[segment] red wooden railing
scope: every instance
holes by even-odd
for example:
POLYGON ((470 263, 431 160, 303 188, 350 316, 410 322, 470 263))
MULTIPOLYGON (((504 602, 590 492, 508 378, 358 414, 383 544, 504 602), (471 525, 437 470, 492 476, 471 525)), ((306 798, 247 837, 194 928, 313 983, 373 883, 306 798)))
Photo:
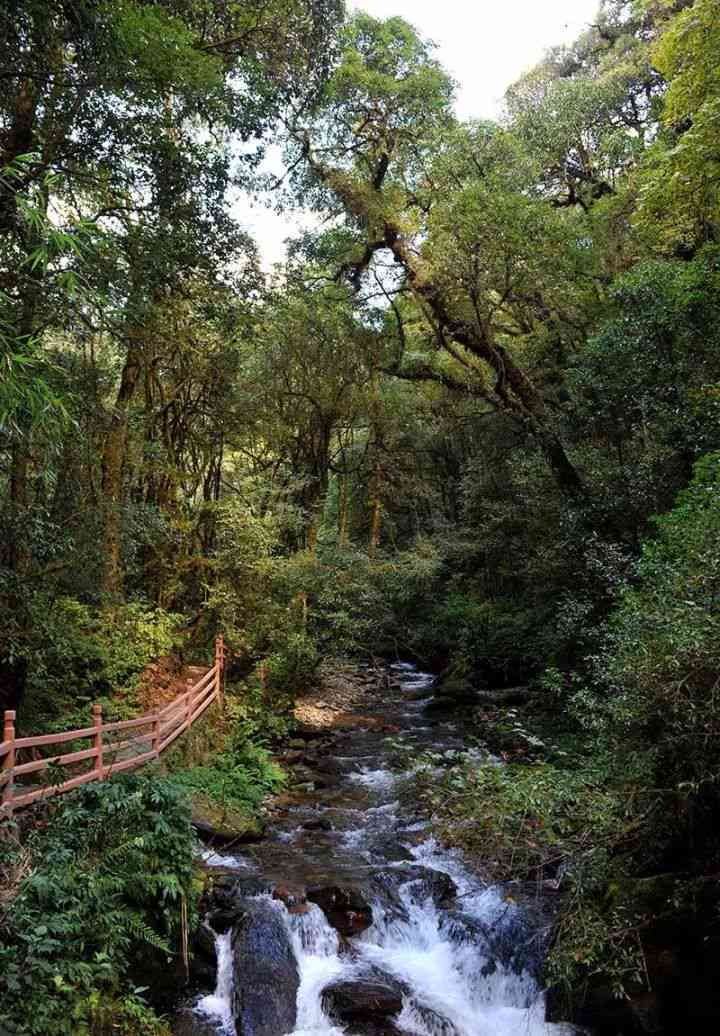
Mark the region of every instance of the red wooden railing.
POLYGON ((9 816, 16 809, 67 791, 91 781, 104 780, 117 773, 134 769, 156 759, 216 701, 223 705, 225 654, 223 637, 216 639, 214 665, 188 690, 158 711, 129 720, 103 723, 102 705, 92 705, 93 724, 89 727, 54 734, 26 737, 15 736, 15 711, 5 711, 3 735, 0 744, 0 819, 9 816), (30 784, 17 780, 58 767, 68 767, 84 761, 92 761, 92 767, 79 775, 65 778, 56 783, 30 784), (81 750, 19 762, 19 753, 80 740, 89 740, 92 746, 81 750))

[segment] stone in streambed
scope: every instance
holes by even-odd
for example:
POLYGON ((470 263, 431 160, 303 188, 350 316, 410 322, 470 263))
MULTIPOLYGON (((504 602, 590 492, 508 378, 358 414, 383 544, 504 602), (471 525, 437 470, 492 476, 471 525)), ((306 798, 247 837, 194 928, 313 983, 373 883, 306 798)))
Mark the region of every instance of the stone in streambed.
POLYGON ((300 906, 306 904, 307 900, 306 892, 304 886, 279 883, 273 888, 272 897, 284 903, 289 911, 300 906))
POLYGON ((308 820, 301 825, 305 831, 320 831, 329 832, 333 830, 333 826, 330 820, 323 817, 308 820))
POLYGON ((452 878, 446 873, 419 865, 411 865, 406 867, 398 867, 387 873, 390 881, 394 881, 398 885, 407 885, 410 897, 415 903, 421 903, 430 899, 439 907, 444 908, 450 906, 457 895, 457 888, 452 878))
POLYGON ((208 846, 217 848, 260 841, 264 836, 263 824, 258 818, 240 811, 218 806, 203 796, 195 794, 192 801, 192 825, 201 841, 208 846))
POLYGON ((234 969, 233 1013, 237 1030, 243 1036, 279 1036, 293 1031, 296 1023, 296 1001, 299 984, 298 967, 288 930, 279 912, 270 902, 261 900, 249 904, 248 912, 235 927, 232 940, 234 969))
POLYGON ((181 1010, 176 1017, 172 1025, 173 1036, 222 1036, 223 1031, 221 1027, 210 1019, 194 1011, 190 1006, 181 1010))
POLYGON ((307 899, 319 906, 324 912, 329 924, 342 935, 347 936, 357 935, 371 926, 373 918, 372 909, 357 889, 351 887, 329 886, 314 886, 307 890, 307 899))
POLYGON ((192 952, 190 963, 190 975, 192 982, 202 987, 213 988, 215 983, 217 966, 216 962, 215 931, 207 921, 202 921, 198 926, 193 934, 191 946, 192 952))
POLYGON ((451 877, 443 872, 428 869, 426 873, 411 881, 411 887, 410 894, 415 901, 421 902, 430 898, 438 907, 446 907, 451 904, 457 895, 457 888, 451 877))
POLYGON ((360 1032, 364 1034, 388 1033, 396 1030, 390 1020, 401 1012, 403 1003, 403 988, 391 979, 383 977, 362 979, 358 981, 343 981, 332 984, 323 991, 322 998, 323 1007, 328 1014, 339 1022, 352 1027, 353 1032, 360 1032))
POLYGON ((282 762, 288 765, 292 766, 303 762, 305 758, 305 753, 301 750, 291 750, 284 753, 281 757, 282 762))
POLYGON ((201 908, 205 915, 205 920, 214 933, 223 934, 245 915, 247 908, 247 898, 269 893, 272 887, 270 883, 254 877, 239 878, 236 873, 223 873, 213 877, 202 897, 201 908))

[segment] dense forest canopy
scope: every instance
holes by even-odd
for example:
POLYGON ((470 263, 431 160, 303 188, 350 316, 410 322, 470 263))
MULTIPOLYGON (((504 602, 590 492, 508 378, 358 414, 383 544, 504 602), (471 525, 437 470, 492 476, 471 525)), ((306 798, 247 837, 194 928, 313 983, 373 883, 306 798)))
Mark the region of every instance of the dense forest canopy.
POLYGON ((718 866, 720 570, 720 6, 717 0, 604 0, 592 25, 572 44, 555 48, 508 90, 499 121, 457 120, 453 82, 417 29, 400 19, 346 13, 340 0, 4 0, 0 25, 0 703, 18 711, 21 730, 52 729, 180 641, 203 648, 220 629, 248 672, 262 661, 279 695, 311 681, 319 657, 389 655, 448 670, 455 687, 542 686, 545 707, 583 743, 584 769, 561 807, 598 830, 594 865, 577 871, 587 900, 558 967, 581 977, 604 968, 620 986, 636 973, 635 934, 648 918, 607 898, 613 882, 677 873, 676 901, 686 904, 718 866), (251 228, 239 225, 235 201, 242 194, 315 212, 318 229, 290 240, 285 264, 264 272, 251 228), (284 172, 271 178, 262 162, 269 146, 283 148, 284 172), (600 823, 588 803, 599 788, 613 800, 600 823))

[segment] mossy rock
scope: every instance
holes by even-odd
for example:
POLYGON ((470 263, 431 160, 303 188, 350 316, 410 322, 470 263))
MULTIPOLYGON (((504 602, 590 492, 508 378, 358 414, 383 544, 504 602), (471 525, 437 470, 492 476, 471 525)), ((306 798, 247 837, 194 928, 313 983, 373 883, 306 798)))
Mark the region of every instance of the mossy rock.
POLYGON ((203 795, 195 794, 192 798, 192 824, 201 840, 210 846, 217 847, 259 841, 264 835, 264 823, 253 813, 215 802, 203 795))

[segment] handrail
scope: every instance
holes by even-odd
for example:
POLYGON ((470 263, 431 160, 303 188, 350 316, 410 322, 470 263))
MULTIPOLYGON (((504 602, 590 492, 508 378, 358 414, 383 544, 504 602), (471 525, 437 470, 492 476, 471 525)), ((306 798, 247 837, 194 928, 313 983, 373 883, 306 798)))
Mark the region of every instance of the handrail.
POLYGON ((52 734, 17 738, 15 732, 15 711, 6 709, 0 751, 0 820, 12 815, 15 810, 42 799, 46 799, 92 781, 105 780, 117 773, 136 768, 156 759, 177 737, 194 724, 213 702, 218 701, 222 708, 224 704, 225 647, 223 637, 216 638, 214 665, 187 690, 163 708, 133 719, 103 723, 101 704, 92 705, 93 726, 52 734), (16 783, 16 777, 45 771, 52 767, 70 766, 85 760, 93 760, 92 768, 82 774, 70 777, 55 784, 36 787, 16 783), (18 752, 24 749, 52 746, 93 737, 94 746, 24 763, 17 762, 18 752), (134 734, 120 741, 103 738, 110 733, 129 731, 150 726, 150 732, 134 734), (135 748, 141 751, 117 759, 118 752, 129 753, 135 748))

